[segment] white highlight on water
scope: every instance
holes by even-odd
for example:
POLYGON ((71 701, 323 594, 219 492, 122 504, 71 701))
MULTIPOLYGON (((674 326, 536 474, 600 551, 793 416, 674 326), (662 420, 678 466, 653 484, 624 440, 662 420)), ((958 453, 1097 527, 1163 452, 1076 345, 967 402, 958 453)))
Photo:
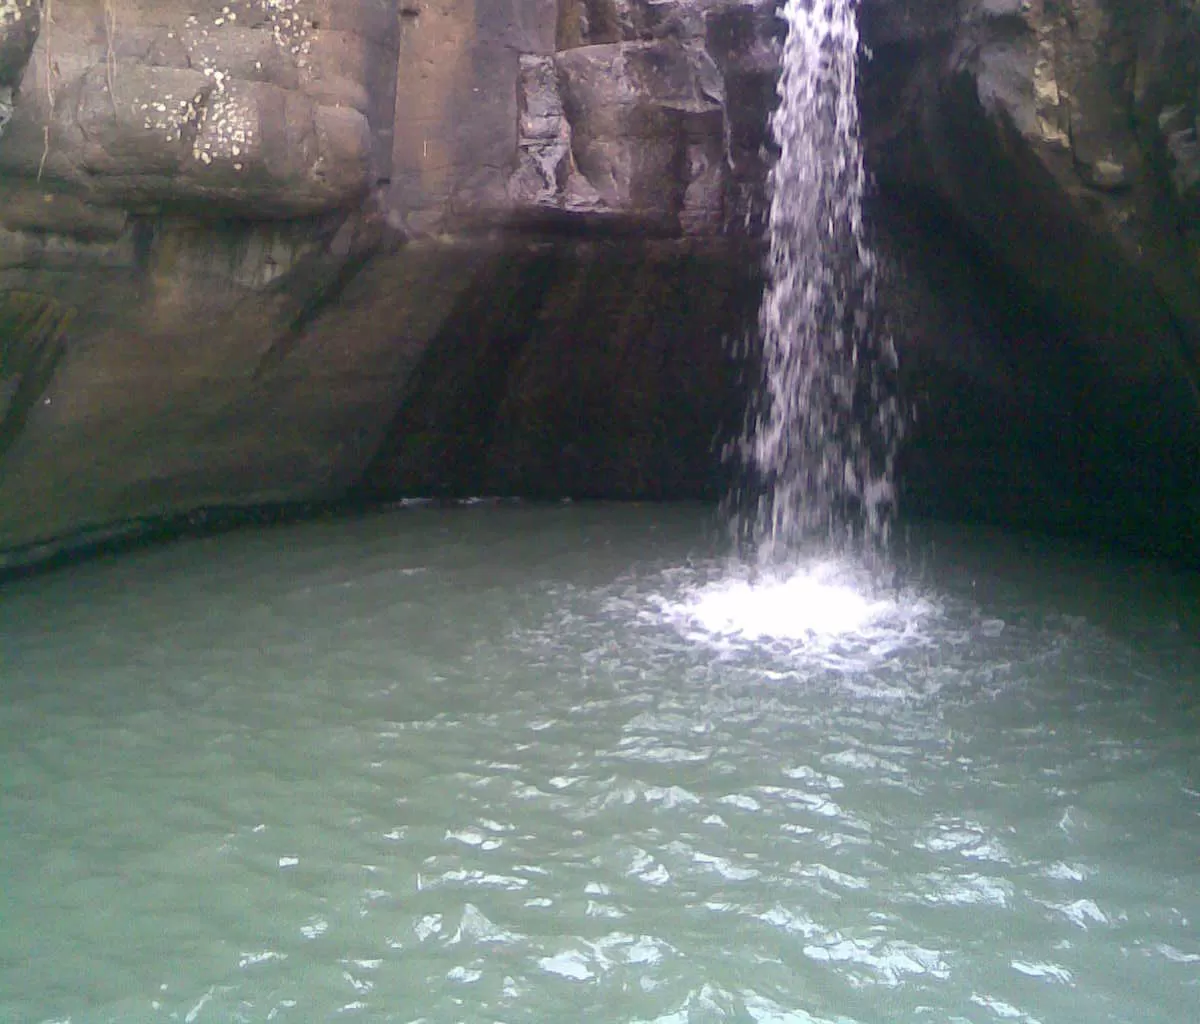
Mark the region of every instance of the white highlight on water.
POLYGON ((748 640, 779 639, 806 640, 818 637, 834 637, 860 631, 895 608, 894 602, 878 599, 862 592, 849 580, 839 577, 839 566, 831 561, 824 561, 788 576, 776 576, 762 581, 730 580, 700 591, 688 611, 691 618, 701 628, 718 635, 736 635, 748 640))
POLYGON ((818 536, 840 542, 859 535, 883 541, 893 501, 892 475, 898 419, 896 403, 883 385, 896 360, 890 340, 874 329, 877 266, 863 226, 864 171, 856 93, 859 37, 855 17, 856 0, 788 0, 783 14, 789 26, 778 89, 780 104, 770 122, 780 153, 769 179, 771 197, 766 288, 760 311, 764 377, 757 410, 740 448, 756 499, 749 530, 764 561, 790 555, 802 538, 818 536))
POLYGON ((825 555, 794 558, 787 566, 755 570, 741 569, 714 581, 689 587, 670 598, 659 597, 655 602, 658 615, 694 642, 704 644, 731 656, 751 650, 766 651, 782 659, 779 666, 800 669, 824 668, 842 672, 866 672, 904 650, 930 645, 929 625, 940 616, 940 608, 932 598, 911 590, 882 585, 870 569, 850 557, 825 555))

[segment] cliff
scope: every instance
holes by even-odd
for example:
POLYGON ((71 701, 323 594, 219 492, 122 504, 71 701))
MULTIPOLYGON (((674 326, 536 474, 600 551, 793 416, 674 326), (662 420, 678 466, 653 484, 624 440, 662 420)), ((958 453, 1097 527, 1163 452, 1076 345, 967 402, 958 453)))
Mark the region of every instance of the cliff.
MULTIPOLYGON (((87 535, 199 509, 417 493, 709 497, 723 486, 718 443, 738 426, 750 361, 737 356, 753 329, 779 23, 765 6, 701 0, 401 0, 0 0, 0 547, 11 565, 87 535)), ((909 508, 1090 532, 1187 558, 1200 551, 1200 164, 1196 11, 1178 0, 863 0, 863 103, 880 248, 890 269, 884 292, 914 418, 905 459, 909 508)))
POLYGON ((1200 152, 1196 144, 1200 72, 1200 8, 1175 0, 903 0, 863 4, 864 29, 875 53, 862 96, 881 201, 925 226, 925 236, 954 242, 961 266, 934 271, 942 283, 968 275, 998 315, 966 352, 910 345, 906 371, 914 400, 941 421, 920 432, 908 454, 910 506, 1090 533, 1200 560, 1200 395, 1200 152), (956 495, 938 479, 973 480, 956 495))

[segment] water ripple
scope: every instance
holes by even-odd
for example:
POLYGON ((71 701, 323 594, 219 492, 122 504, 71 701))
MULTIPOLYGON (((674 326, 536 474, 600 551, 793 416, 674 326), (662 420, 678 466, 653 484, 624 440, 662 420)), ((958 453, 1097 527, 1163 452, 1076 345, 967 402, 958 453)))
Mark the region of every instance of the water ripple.
MULTIPOLYGON (((300 554, 292 577, 277 545, 245 540, 156 553, 142 594, 136 573, 49 576, 0 600, 0 626, 14 682, 0 705, 0 874, 6 909, 0 936, 0 1020, 325 1020, 342 1014, 362 1021, 768 1021, 837 1024, 940 1020, 1177 1024, 1190 1019, 1200 983, 1197 734, 1178 688, 1200 665, 1176 637, 1168 659, 1076 615, 1068 622, 1020 589, 1000 597, 923 585, 909 595, 930 605, 916 618, 889 610, 868 629, 893 630, 894 647, 810 635, 759 642, 709 633, 677 615, 719 582, 724 564, 663 548, 660 562, 645 562, 647 536, 581 545, 537 526, 506 541, 430 522, 404 543, 366 531, 300 554)), ((908 596, 869 591, 869 600, 903 605, 908 596)))

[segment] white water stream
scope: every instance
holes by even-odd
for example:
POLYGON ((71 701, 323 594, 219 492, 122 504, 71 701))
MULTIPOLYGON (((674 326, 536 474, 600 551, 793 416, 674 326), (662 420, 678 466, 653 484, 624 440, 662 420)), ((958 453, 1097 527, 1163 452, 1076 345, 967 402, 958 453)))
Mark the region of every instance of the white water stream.
POLYGON ((856 96, 859 37, 855 16, 856 0, 788 0, 784 13, 788 27, 778 88, 780 103, 770 123, 780 152, 770 176, 769 250, 766 287, 760 313, 763 385, 740 450, 750 481, 749 534, 764 562, 790 557, 802 541, 815 538, 839 544, 854 538, 885 545, 894 499, 892 476, 900 414, 888 386, 896 361, 890 339, 878 327, 875 307, 877 266, 862 219, 866 185, 856 96))

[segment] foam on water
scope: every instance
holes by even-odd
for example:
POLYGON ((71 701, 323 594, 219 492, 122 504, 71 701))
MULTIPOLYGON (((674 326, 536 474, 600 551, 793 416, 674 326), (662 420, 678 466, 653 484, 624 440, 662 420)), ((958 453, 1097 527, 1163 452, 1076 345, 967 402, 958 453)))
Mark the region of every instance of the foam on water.
POLYGON ((735 635, 750 640, 773 639, 807 640, 859 632, 895 609, 895 603, 861 593, 849 583, 838 579, 838 564, 827 559, 806 568, 756 581, 735 579, 708 586, 696 594, 688 611, 689 617, 705 630, 716 635, 735 635))
POLYGON ((821 555, 760 573, 737 569, 713 581, 688 586, 671 597, 658 596, 653 600, 662 619, 678 628, 688 639, 727 653, 743 652, 759 647, 793 666, 808 665, 848 672, 867 670, 904 649, 924 646, 934 640, 928 627, 938 617, 939 607, 933 599, 915 591, 882 584, 862 565, 844 557, 821 555))

